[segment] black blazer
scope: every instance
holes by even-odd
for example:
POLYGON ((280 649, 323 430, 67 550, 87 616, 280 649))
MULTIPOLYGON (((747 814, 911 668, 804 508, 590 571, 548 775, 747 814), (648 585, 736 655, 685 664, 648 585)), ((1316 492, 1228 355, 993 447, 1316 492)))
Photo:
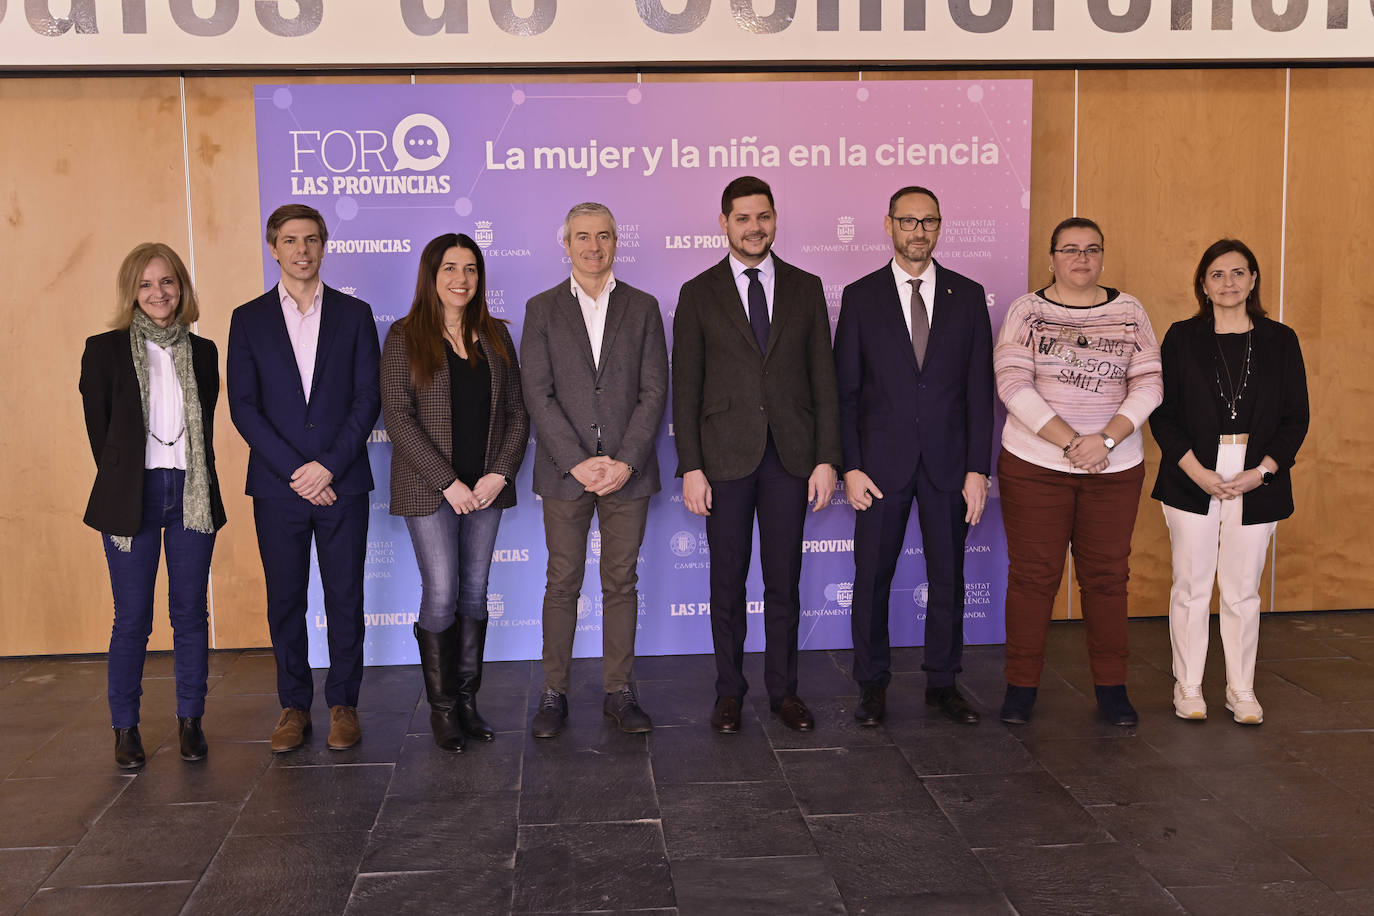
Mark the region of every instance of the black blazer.
MULTIPOLYGON (((1164 389, 1163 401, 1149 419, 1150 430, 1161 450, 1161 463, 1152 496, 1171 507, 1204 515, 1211 499, 1177 464, 1190 448, 1201 464, 1215 470, 1219 445, 1222 404, 1216 387, 1214 325, 1209 318, 1197 316, 1172 324, 1161 346, 1164 389)), ((1309 426, 1309 407, 1304 364, 1296 334, 1287 326, 1262 317, 1254 322, 1252 349, 1253 371, 1249 381, 1254 398, 1253 427, 1250 431, 1244 466, 1254 468, 1266 454, 1280 465, 1271 483, 1242 495, 1242 524, 1254 524, 1278 521, 1294 513, 1290 471, 1309 426)))
POLYGON ((934 311, 924 368, 917 364, 890 263, 844 288, 834 341, 845 470, 862 469, 882 489, 902 487, 922 462, 938 490, 960 492, 968 472, 990 474, 993 419, 992 339, 985 292, 979 284, 936 263, 934 311))
MULTIPOLYGON (((109 535, 133 536, 140 530, 142 519, 143 476, 146 445, 140 392, 130 347, 130 330, 121 328, 88 338, 82 358, 79 384, 89 442, 98 469, 83 521, 89 526, 109 535)), ((212 341, 191 334, 192 360, 201 407, 209 478, 212 521, 216 531, 227 522, 216 472, 213 443, 214 413, 220 386, 216 346, 212 341)))
POLYGON ((674 318, 672 367, 674 431, 679 461, 676 476, 701 469, 709 480, 736 480, 753 472, 761 462, 770 430, 782 465, 790 474, 807 479, 818 463, 842 463, 838 400, 828 315, 820 278, 783 262, 775 253, 774 302, 767 349, 761 354, 726 258, 683 285, 674 318))

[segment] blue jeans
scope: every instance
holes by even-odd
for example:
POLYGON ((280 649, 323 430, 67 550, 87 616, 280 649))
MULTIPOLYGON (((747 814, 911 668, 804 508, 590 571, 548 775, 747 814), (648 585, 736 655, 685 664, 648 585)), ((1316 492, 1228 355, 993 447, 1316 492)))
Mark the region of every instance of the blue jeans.
POLYGON ((186 530, 183 526, 182 504, 185 471, 172 469, 149 469, 144 472, 142 524, 128 553, 120 551, 105 534, 102 539, 110 572, 114 604, 114 616, 108 657, 108 698, 113 728, 124 728, 139 724, 141 685, 147 641, 152 629, 155 585, 160 556, 165 542, 169 585, 169 617, 173 629, 174 661, 178 717, 203 716, 208 674, 208 637, 207 586, 215 535, 186 530))
POLYGON ((458 616, 483 621, 487 616, 487 591, 490 566, 502 510, 493 506, 464 515, 458 515, 446 501, 431 515, 405 518, 413 544, 421 580, 422 592, 418 616, 420 626, 427 631, 438 633, 447 630, 458 616))

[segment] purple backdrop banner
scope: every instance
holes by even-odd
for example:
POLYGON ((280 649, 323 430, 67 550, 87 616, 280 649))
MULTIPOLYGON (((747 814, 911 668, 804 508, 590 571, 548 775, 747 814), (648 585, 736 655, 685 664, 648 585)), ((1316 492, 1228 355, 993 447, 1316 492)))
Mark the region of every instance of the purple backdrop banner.
MULTIPOLYGON (((822 277, 834 325, 843 286, 881 266, 892 254, 882 223, 890 193, 907 183, 928 186, 940 196, 944 221, 936 259, 984 284, 995 333, 1011 300, 1026 289, 1032 84, 1030 80, 369 86, 262 85, 254 90, 262 218, 283 202, 310 203, 330 222, 324 280, 371 303, 381 339, 410 305, 420 251, 428 240, 447 231, 466 232, 485 249, 490 308, 519 338, 528 297, 568 278, 571 267, 559 240, 564 213, 578 201, 597 200, 612 208, 619 227, 616 276, 657 296, 669 334, 680 284, 726 255, 717 220, 721 190, 731 178, 752 173, 772 183, 778 214, 777 250, 784 259, 822 277)), ((687 512, 681 499, 669 411, 660 436, 659 459, 665 489, 653 499, 641 556, 639 655, 710 652, 708 554, 703 520, 687 512)), ((368 449, 378 486, 373 496, 366 570, 367 664, 407 664, 418 660, 411 630, 419 602, 419 578, 404 521, 388 514, 389 442, 380 422, 368 449)), ((520 505, 504 513, 491 572, 489 659, 539 659, 545 553, 540 504, 531 491, 528 460, 515 483, 520 505)), ((853 514, 839 492, 828 508, 807 517, 800 639, 802 648, 849 647, 853 514)), ((992 502, 968 543, 966 640, 972 644, 1004 640, 1005 544, 995 481, 992 502)), ((920 645, 927 589, 915 513, 893 585, 892 644, 920 645)), ((599 532, 592 528, 575 654, 600 654, 599 532)), ((316 572, 311 575, 312 664, 327 664, 322 599, 316 572)), ((750 614, 762 614, 757 559, 749 581, 750 614)), ((280 274, 264 245, 264 280, 274 284, 280 274)), ((748 650, 763 648, 760 618, 749 631, 748 650)))

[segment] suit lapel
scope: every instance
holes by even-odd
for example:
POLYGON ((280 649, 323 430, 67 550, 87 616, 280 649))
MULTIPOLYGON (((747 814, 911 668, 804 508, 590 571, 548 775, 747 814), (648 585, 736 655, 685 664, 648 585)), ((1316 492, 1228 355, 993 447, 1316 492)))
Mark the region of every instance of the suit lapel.
POLYGON ((332 347, 333 341, 337 334, 342 318, 336 303, 329 302, 333 297, 331 288, 324 287, 321 301, 320 326, 312 378, 312 399, 323 376, 323 370, 332 347))
POLYGON ((627 294, 618 283, 616 287, 612 290, 608 299, 607 312, 601 347, 601 359, 596 373, 599 378, 607 363, 606 355, 610 352, 626 311, 627 306, 626 302, 627 294))
MULTIPOLYGON (((288 377, 293 378, 299 383, 300 375, 287 329, 278 290, 274 287, 267 295, 265 304, 266 308, 265 322, 268 329, 264 345, 268 350, 268 355, 280 363, 289 373, 288 377)), ((302 405, 308 407, 303 391, 300 395, 302 405)))
MULTIPOLYGON (((592 352, 590 337, 577 295, 572 291, 571 286, 564 286, 558 297, 559 309, 565 323, 570 325, 568 332, 570 339, 580 342, 579 351, 582 355, 589 371, 595 376, 597 372, 596 361, 592 352)), ((605 343, 603 335, 603 352, 605 352, 605 343)))
POLYGON ((715 300, 724 312, 726 320, 750 343, 754 350, 758 352, 758 345, 744 307, 727 257, 712 270, 712 280, 715 286, 715 300))
MULTIPOLYGON (((876 278, 879 290, 878 305, 880 333, 896 341, 904 354, 903 361, 914 375, 919 375, 921 369, 916 359, 907 316, 903 314, 902 304, 890 265, 876 278)), ((927 352, 929 356, 930 350, 928 342, 927 352)))
POLYGON ((774 290, 773 307, 769 325, 768 347, 764 354, 765 360, 771 352, 780 335, 783 326, 790 318, 795 310, 793 306, 797 299, 792 294, 796 276, 792 269, 774 254, 774 290))

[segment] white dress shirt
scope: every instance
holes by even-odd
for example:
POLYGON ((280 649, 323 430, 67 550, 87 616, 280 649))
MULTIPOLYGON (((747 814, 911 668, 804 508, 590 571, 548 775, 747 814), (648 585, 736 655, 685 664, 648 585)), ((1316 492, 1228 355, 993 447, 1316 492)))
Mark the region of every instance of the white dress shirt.
MULTIPOLYGON (((770 252, 758 266, 759 280, 763 286, 770 323, 772 319, 774 298, 775 263, 770 252)), ((748 319, 748 293, 749 277, 743 272, 748 268, 731 254, 729 258, 729 262, 747 319, 748 319)))
POLYGON ((594 363, 598 368, 602 342, 604 334, 609 297, 616 284, 613 273, 608 276, 600 295, 593 299, 582 289, 574 276, 571 280, 571 289, 579 303, 588 334, 594 363))
POLYGON ((323 282, 318 282, 310 308, 302 314, 297 302, 287 291, 283 283, 279 282, 278 289, 287 331, 298 369, 304 395, 307 402, 310 398, 319 337, 322 302, 323 282))
POLYGON ((145 469, 163 468, 186 469, 184 407, 182 390, 176 374, 172 352, 157 345, 151 341, 144 341, 148 359, 149 382, 149 399, 148 434, 145 450, 145 469))
POLYGON ((908 330, 908 336, 911 332, 911 299, 912 287, 908 281, 912 279, 921 279, 920 295, 927 317, 928 327, 933 327, 933 314, 936 280, 936 269, 933 259, 928 263, 926 268, 917 278, 905 272, 893 258, 891 266, 902 307, 902 314, 908 330))

